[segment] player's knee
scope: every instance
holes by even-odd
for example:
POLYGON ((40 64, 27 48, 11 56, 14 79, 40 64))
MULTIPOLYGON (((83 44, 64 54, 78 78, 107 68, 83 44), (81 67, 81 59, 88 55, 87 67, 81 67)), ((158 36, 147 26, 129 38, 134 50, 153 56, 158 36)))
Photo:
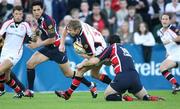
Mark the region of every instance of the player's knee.
POLYGON ((122 101, 122 95, 120 94, 110 94, 111 95, 107 95, 105 98, 106 101, 122 101))
POLYGON ((74 75, 72 73, 68 72, 64 72, 64 75, 69 78, 70 78, 74 75))
POLYGON ((34 69, 35 68, 35 64, 30 61, 29 60, 26 64, 28 69, 34 69))
POLYGON ((162 73, 165 69, 165 68, 162 64, 159 69, 160 72, 162 73))

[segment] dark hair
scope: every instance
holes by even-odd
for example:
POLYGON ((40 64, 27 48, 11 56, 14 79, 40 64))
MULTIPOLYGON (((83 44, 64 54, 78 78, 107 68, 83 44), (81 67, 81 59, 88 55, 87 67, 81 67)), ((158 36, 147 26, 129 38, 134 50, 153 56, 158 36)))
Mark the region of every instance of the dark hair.
POLYGON ((96 2, 94 4, 93 2, 93 7, 100 7, 100 4, 96 2))
POLYGON ((148 25, 144 22, 142 22, 138 25, 138 29, 137 32, 141 35, 142 34, 140 30, 140 25, 143 24, 144 24, 146 29, 145 32, 146 35, 149 31, 148 25))
POLYGON ((17 10, 19 11, 23 11, 23 7, 21 6, 14 6, 13 8, 13 12, 17 10))
POLYGON ((165 15, 169 16, 169 19, 171 19, 173 15, 172 13, 163 13, 161 16, 161 20, 162 18, 162 16, 165 15))
POLYGON ((43 10, 44 7, 43 2, 39 0, 35 0, 37 1, 33 1, 32 6, 33 9, 33 6, 40 6, 43 10))
POLYGON ((109 37, 109 41, 107 41, 111 44, 116 43, 121 43, 121 39, 120 39, 119 35, 112 35, 109 37))
POLYGON ((128 11, 129 10, 133 10, 131 9, 136 10, 135 6, 131 5, 127 6, 128 11))

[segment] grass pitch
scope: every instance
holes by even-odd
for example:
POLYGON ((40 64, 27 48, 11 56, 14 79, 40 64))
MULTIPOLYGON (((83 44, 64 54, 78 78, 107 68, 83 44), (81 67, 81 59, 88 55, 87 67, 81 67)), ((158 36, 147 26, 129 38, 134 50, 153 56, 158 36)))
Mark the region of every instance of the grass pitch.
POLYGON ((145 101, 121 102, 109 102, 105 101, 103 96, 103 92, 99 92, 98 96, 96 99, 92 99, 90 93, 88 92, 80 92, 74 93, 70 100, 66 101, 62 99, 57 97, 54 93, 35 93, 35 97, 30 99, 31 98, 27 98, 23 97, 22 99, 13 99, 13 94, 11 93, 7 93, 4 95, 0 97, 0 109, 180 109, 180 91, 179 93, 175 95, 171 94, 171 91, 150 91, 148 92, 152 95, 156 95, 161 96, 166 98, 166 101, 151 102, 145 101))

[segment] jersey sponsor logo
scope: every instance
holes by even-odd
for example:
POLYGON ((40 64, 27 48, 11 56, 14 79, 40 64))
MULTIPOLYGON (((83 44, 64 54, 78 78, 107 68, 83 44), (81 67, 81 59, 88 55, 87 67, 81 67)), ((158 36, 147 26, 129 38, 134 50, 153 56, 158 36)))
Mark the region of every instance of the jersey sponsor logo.
POLYGON ((15 28, 15 26, 14 25, 10 25, 10 28, 15 28))
POLYGON ((86 50, 88 48, 88 44, 85 44, 84 47, 86 50))
POLYGON ((49 25, 48 28, 51 29, 54 27, 51 25, 49 25))

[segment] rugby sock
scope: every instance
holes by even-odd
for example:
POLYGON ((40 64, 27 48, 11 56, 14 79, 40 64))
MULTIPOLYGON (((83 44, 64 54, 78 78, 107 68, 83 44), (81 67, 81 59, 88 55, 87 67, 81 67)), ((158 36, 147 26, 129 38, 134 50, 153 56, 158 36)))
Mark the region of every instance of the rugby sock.
POLYGON ((103 83, 110 84, 111 80, 108 76, 104 74, 100 74, 100 76, 99 80, 103 82, 103 83))
POLYGON ((0 83, 4 83, 5 81, 5 74, 6 73, 0 75, 0 83))
POLYGON ((27 74, 28 84, 28 88, 31 90, 33 90, 34 83, 35 77, 35 69, 27 69, 27 74))
POLYGON ((14 79, 20 88, 24 91, 25 91, 25 87, 24 86, 19 80, 13 72, 11 71, 10 75, 12 79, 14 79))
MULTIPOLYGON (((82 81, 81 82, 88 87, 92 86, 91 85, 91 82, 90 82, 85 78, 83 77, 82 81)), ((72 78, 73 80, 76 74, 75 70, 72 78)))
POLYGON ((17 93, 21 92, 21 90, 19 86, 17 84, 15 80, 11 78, 10 80, 5 83, 8 85, 13 89, 15 89, 13 90, 17 93))
POLYGON ((175 85, 179 85, 177 82, 177 81, 173 75, 167 70, 166 70, 162 72, 162 75, 171 83, 175 85))
POLYGON ((0 91, 4 91, 5 87, 4 89, 4 84, 2 83, 0 83, 0 91))
POLYGON ((118 94, 111 94, 107 96, 106 95, 106 100, 109 101, 122 101, 122 96, 118 94))
POLYGON ((72 81, 72 83, 70 87, 65 93, 69 96, 73 93, 75 89, 79 86, 83 78, 81 77, 76 77, 76 75, 72 81))

